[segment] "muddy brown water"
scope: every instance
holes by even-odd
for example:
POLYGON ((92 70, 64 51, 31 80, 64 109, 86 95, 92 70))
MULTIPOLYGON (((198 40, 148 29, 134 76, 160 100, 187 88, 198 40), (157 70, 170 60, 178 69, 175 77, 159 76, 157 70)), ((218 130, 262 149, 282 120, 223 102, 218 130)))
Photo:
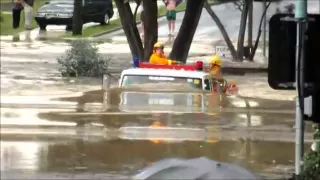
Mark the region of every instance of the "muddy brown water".
MULTIPOLYGON (((291 110, 294 108, 294 101, 282 101, 240 97, 230 97, 223 95, 200 92, 194 92, 176 91, 170 92, 145 90, 112 88, 108 91, 98 90, 87 92, 80 96, 76 97, 66 97, 55 99, 60 101, 75 102, 78 108, 68 111, 61 111, 38 113, 39 118, 51 121, 58 121, 75 122, 81 125, 88 123, 101 123, 108 127, 114 127, 118 128, 128 124, 132 126, 133 124, 143 126, 149 126, 155 121, 159 121, 165 125, 176 126, 204 127, 208 125, 217 125, 222 128, 231 129, 242 127, 249 127, 264 130, 271 130, 294 131, 294 111, 291 110), (208 104, 205 103, 206 109, 201 108, 198 103, 196 107, 187 108, 184 103, 178 107, 176 105, 148 105, 147 101, 143 100, 142 95, 149 93, 157 93, 161 92, 165 94, 176 93, 189 93, 193 95, 197 95, 201 94, 209 98, 208 104), (123 105, 124 111, 120 106, 123 100, 122 93, 133 93, 139 93, 133 104, 127 106, 123 105), (95 108, 88 108, 93 103, 100 104, 95 108), (238 106, 239 101, 247 106, 241 107, 238 106)), ((312 132, 311 126, 307 125, 306 132, 312 132)), ((182 98, 185 99, 184 95, 182 98)))
POLYGON ((105 176, 120 178, 134 174, 139 170, 159 160, 170 157, 191 158, 205 156, 209 158, 221 161, 231 162, 239 164, 260 174, 269 174, 269 177, 275 176, 280 177, 288 176, 292 170, 292 165, 294 158, 294 143, 276 142, 254 141, 249 140, 239 141, 222 141, 213 143, 207 142, 186 141, 173 143, 155 142, 144 140, 129 140, 123 139, 92 141, 86 141, 81 140, 65 140, 45 142, 37 141, 33 140, 29 141, 14 141, 16 142, 4 141, 1 142, 1 172, 1 179, 10 177, 20 177, 26 173, 38 174, 37 180, 45 177, 57 178, 65 173, 74 175, 79 174, 90 173, 92 178, 96 174, 105 174, 105 176))
MULTIPOLYGON (((294 149, 294 130, 293 126, 294 112, 289 110, 294 106, 294 101, 282 101, 240 97, 229 97, 222 95, 212 95, 201 92, 186 92, 215 98, 207 105, 212 111, 204 111, 196 106, 193 111, 176 113, 172 112, 157 112, 153 111, 140 113, 132 111, 122 113, 119 107, 121 103, 121 94, 128 92, 150 93, 150 91, 114 88, 108 91, 109 95, 106 102, 106 91, 98 90, 87 92, 77 97, 64 97, 52 99, 54 101, 72 102, 76 104, 75 108, 62 111, 54 111, 48 110, 36 114, 40 119, 53 122, 65 122, 76 123, 79 127, 48 126, 40 133, 36 133, 37 129, 21 127, 26 134, 2 133, 1 138, 1 179, 23 178, 27 177, 37 179, 51 178, 56 179, 81 179, 85 178, 94 179, 125 179, 154 162, 169 157, 193 158, 203 156, 216 160, 236 163, 252 170, 257 173, 267 177, 288 177, 293 171, 294 149), (150 128, 156 121, 165 127, 160 130, 156 128, 150 128), (234 101, 247 102, 245 106, 239 107, 234 101), (96 127, 85 125, 91 123, 98 123, 104 125, 96 127), (100 104, 89 108, 93 103, 100 104), (26 131, 33 131, 29 135, 26 131), (107 109, 104 104, 108 103, 107 109)), ((308 124, 306 136, 307 142, 305 147, 306 151, 310 147, 311 133, 310 127, 308 124)), ((137 102, 137 107, 148 108, 152 110, 152 106, 137 102)), ((177 93, 184 93, 181 91, 173 91, 177 93)))

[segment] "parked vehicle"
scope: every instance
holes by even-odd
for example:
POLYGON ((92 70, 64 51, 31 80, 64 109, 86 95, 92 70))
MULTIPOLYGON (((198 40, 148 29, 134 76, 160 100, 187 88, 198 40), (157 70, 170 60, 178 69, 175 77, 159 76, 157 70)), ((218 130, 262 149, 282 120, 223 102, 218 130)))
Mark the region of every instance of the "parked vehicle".
MULTIPOLYGON (((45 30, 48 25, 67 25, 66 30, 72 30, 72 23, 74 4, 74 0, 52 0, 45 3, 46 4, 40 8, 36 14, 35 19, 39 26, 41 30, 45 30)), ((100 23, 102 25, 107 25, 114 14, 112 0, 83 0, 83 13, 84 11, 83 19, 83 23, 94 22, 100 23)))

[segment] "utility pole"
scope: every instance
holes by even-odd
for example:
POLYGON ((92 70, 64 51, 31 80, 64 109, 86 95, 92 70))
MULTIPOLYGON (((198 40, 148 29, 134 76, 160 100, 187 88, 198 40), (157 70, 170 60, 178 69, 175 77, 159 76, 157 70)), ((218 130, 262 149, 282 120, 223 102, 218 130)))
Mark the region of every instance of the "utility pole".
MULTIPOLYGON (((263 56, 266 57, 266 34, 267 20, 266 22, 267 11, 265 17, 264 15, 263 24, 263 56)), ((267 5, 267 4, 266 0, 264 0, 263 3, 263 10, 262 12, 266 9, 267 5)))
POLYGON ((304 124, 303 119, 304 113, 302 110, 301 105, 298 99, 302 98, 302 103, 304 98, 304 73, 305 51, 305 32, 307 20, 307 0, 296 0, 295 7, 295 17, 297 24, 297 31, 296 54, 296 91, 297 95, 296 104, 296 115, 295 124, 296 130, 295 153, 295 176, 299 176, 301 172, 301 161, 303 156, 304 134, 304 124), (301 91, 298 87, 298 83, 300 83, 301 91), (300 96, 299 89, 302 97, 298 97, 300 96), (300 62, 300 67, 298 66, 300 62))

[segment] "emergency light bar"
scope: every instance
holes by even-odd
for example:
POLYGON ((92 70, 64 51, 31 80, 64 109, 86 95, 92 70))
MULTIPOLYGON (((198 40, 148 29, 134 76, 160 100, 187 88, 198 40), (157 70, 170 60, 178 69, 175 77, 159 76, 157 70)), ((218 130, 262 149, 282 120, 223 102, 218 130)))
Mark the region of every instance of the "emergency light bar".
POLYGON ((142 62, 137 58, 135 57, 133 60, 133 67, 140 68, 160 69, 168 69, 181 70, 198 71, 202 71, 203 69, 203 63, 202 61, 198 61, 194 64, 177 64, 171 65, 155 64, 151 64, 146 62, 142 62))

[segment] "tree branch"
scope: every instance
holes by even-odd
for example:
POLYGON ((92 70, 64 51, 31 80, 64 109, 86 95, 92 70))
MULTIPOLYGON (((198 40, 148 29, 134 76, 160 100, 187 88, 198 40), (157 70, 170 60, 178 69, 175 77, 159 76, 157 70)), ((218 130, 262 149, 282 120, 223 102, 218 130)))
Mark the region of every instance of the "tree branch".
POLYGON ((251 4, 252 2, 253 4, 253 0, 243 0, 242 2, 244 3, 243 8, 243 10, 241 14, 240 22, 240 26, 238 35, 237 50, 239 55, 239 59, 242 61, 243 60, 244 50, 244 40, 246 31, 247 23, 248 14, 249 8, 251 4))
POLYGON ((136 7, 133 15, 134 19, 134 23, 136 23, 137 15, 138 8, 140 7, 142 0, 135 0, 136 4, 136 7))
POLYGON ((244 0, 239 0, 232 3, 236 6, 235 8, 240 11, 242 12, 243 10, 244 4, 244 0))
POLYGON ((238 60, 238 53, 236 51, 234 46, 231 41, 229 36, 224 27, 224 26, 217 15, 216 14, 212 9, 208 2, 208 0, 206 0, 204 3, 204 7, 207 11, 208 13, 211 17, 218 27, 227 45, 234 60, 238 60))
MULTIPOLYGON (((255 44, 249 57, 249 60, 253 60, 253 59, 255 55, 256 50, 258 47, 259 40, 262 32, 261 27, 262 29, 262 24, 263 20, 266 15, 267 10, 268 8, 271 4, 271 2, 269 2, 266 7, 266 8, 263 13, 260 20, 259 29, 258 34, 256 39, 255 44)), ((265 43, 264 41, 263 43, 265 43)))

